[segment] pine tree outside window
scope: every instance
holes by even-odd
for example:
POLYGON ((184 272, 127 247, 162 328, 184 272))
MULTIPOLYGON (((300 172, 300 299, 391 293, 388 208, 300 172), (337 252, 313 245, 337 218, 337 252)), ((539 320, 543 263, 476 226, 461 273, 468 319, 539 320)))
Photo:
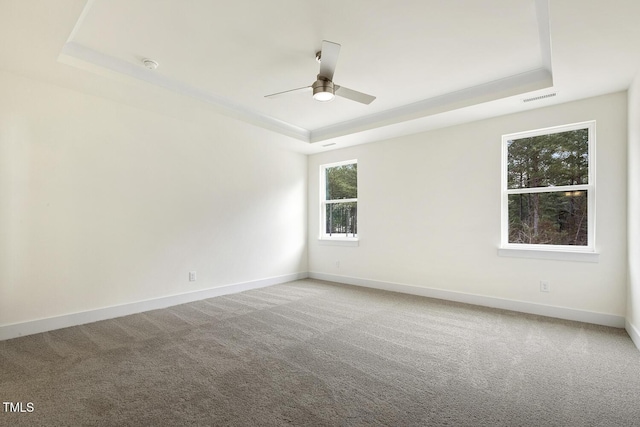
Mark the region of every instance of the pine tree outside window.
POLYGON ((321 221, 320 239, 335 239, 354 240, 358 238, 357 215, 357 160, 350 160, 343 162, 321 165, 320 169, 321 221))
POLYGON ((502 209, 502 248, 584 252, 595 252, 595 121, 575 124, 503 136, 502 209))

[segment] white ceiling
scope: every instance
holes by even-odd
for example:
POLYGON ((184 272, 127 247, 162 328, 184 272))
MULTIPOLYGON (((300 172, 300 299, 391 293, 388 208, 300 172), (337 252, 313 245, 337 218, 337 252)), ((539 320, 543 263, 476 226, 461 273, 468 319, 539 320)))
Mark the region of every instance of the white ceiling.
POLYGON ((639 0, 590 1, 566 0, 437 0, 394 1, 384 0, 272 0, 268 1, 154 0, 0 0, 0 68, 146 108, 161 104, 186 105, 225 114, 296 140, 294 149, 309 152, 355 144, 626 89, 640 67, 640 28, 635 21, 640 14, 639 0), (319 66, 314 57, 323 39, 342 44, 334 80, 337 84, 377 96, 369 106, 338 97, 329 103, 317 103, 307 92, 269 99, 263 95, 309 85, 315 81, 319 66), (150 58, 161 64, 154 72, 143 67, 142 58, 150 58), (556 96, 527 104, 521 99, 556 92, 556 96))

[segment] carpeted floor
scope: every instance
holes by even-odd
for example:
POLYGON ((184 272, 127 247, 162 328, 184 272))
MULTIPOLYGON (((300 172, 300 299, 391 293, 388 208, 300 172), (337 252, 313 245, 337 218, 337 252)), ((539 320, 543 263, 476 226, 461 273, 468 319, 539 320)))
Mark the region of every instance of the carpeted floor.
POLYGON ((0 410, 0 425, 218 426, 353 426, 362 425, 419 426, 640 426, 640 354, 624 330, 616 329, 310 280, 304 280, 81 326, 0 342, 0 400, 33 404, 33 412, 10 413, 0 410))

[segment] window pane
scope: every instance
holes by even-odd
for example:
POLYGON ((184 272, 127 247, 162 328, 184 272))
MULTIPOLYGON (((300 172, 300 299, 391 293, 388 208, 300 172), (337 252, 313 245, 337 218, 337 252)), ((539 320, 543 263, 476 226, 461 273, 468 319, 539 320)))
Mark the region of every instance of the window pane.
POLYGON ((326 200, 333 200, 357 198, 357 163, 326 168, 326 200))
POLYGON ((588 128, 518 139, 507 141, 508 159, 508 189, 588 184, 588 128))
POLYGON ((349 202, 347 203, 335 203, 326 205, 326 225, 325 223, 326 234, 330 235, 337 234, 342 234, 357 236, 357 202, 349 202))
POLYGON ((584 246, 588 245, 587 233, 588 229, 587 218, 587 191, 573 191, 569 192, 532 193, 524 194, 512 194, 508 196, 509 234, 509 243, 563 245, 584 246))

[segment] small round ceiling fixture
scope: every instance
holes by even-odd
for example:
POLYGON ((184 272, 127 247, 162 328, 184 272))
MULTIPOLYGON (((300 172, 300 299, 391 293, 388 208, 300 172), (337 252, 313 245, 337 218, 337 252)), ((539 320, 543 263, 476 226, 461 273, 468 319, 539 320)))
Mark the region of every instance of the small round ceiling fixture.
POLYGON ((155 70, 158 66, 159 64, 155 61, 151 59, 145 58, 142 61, 145 67, 151 70, 155 70))

